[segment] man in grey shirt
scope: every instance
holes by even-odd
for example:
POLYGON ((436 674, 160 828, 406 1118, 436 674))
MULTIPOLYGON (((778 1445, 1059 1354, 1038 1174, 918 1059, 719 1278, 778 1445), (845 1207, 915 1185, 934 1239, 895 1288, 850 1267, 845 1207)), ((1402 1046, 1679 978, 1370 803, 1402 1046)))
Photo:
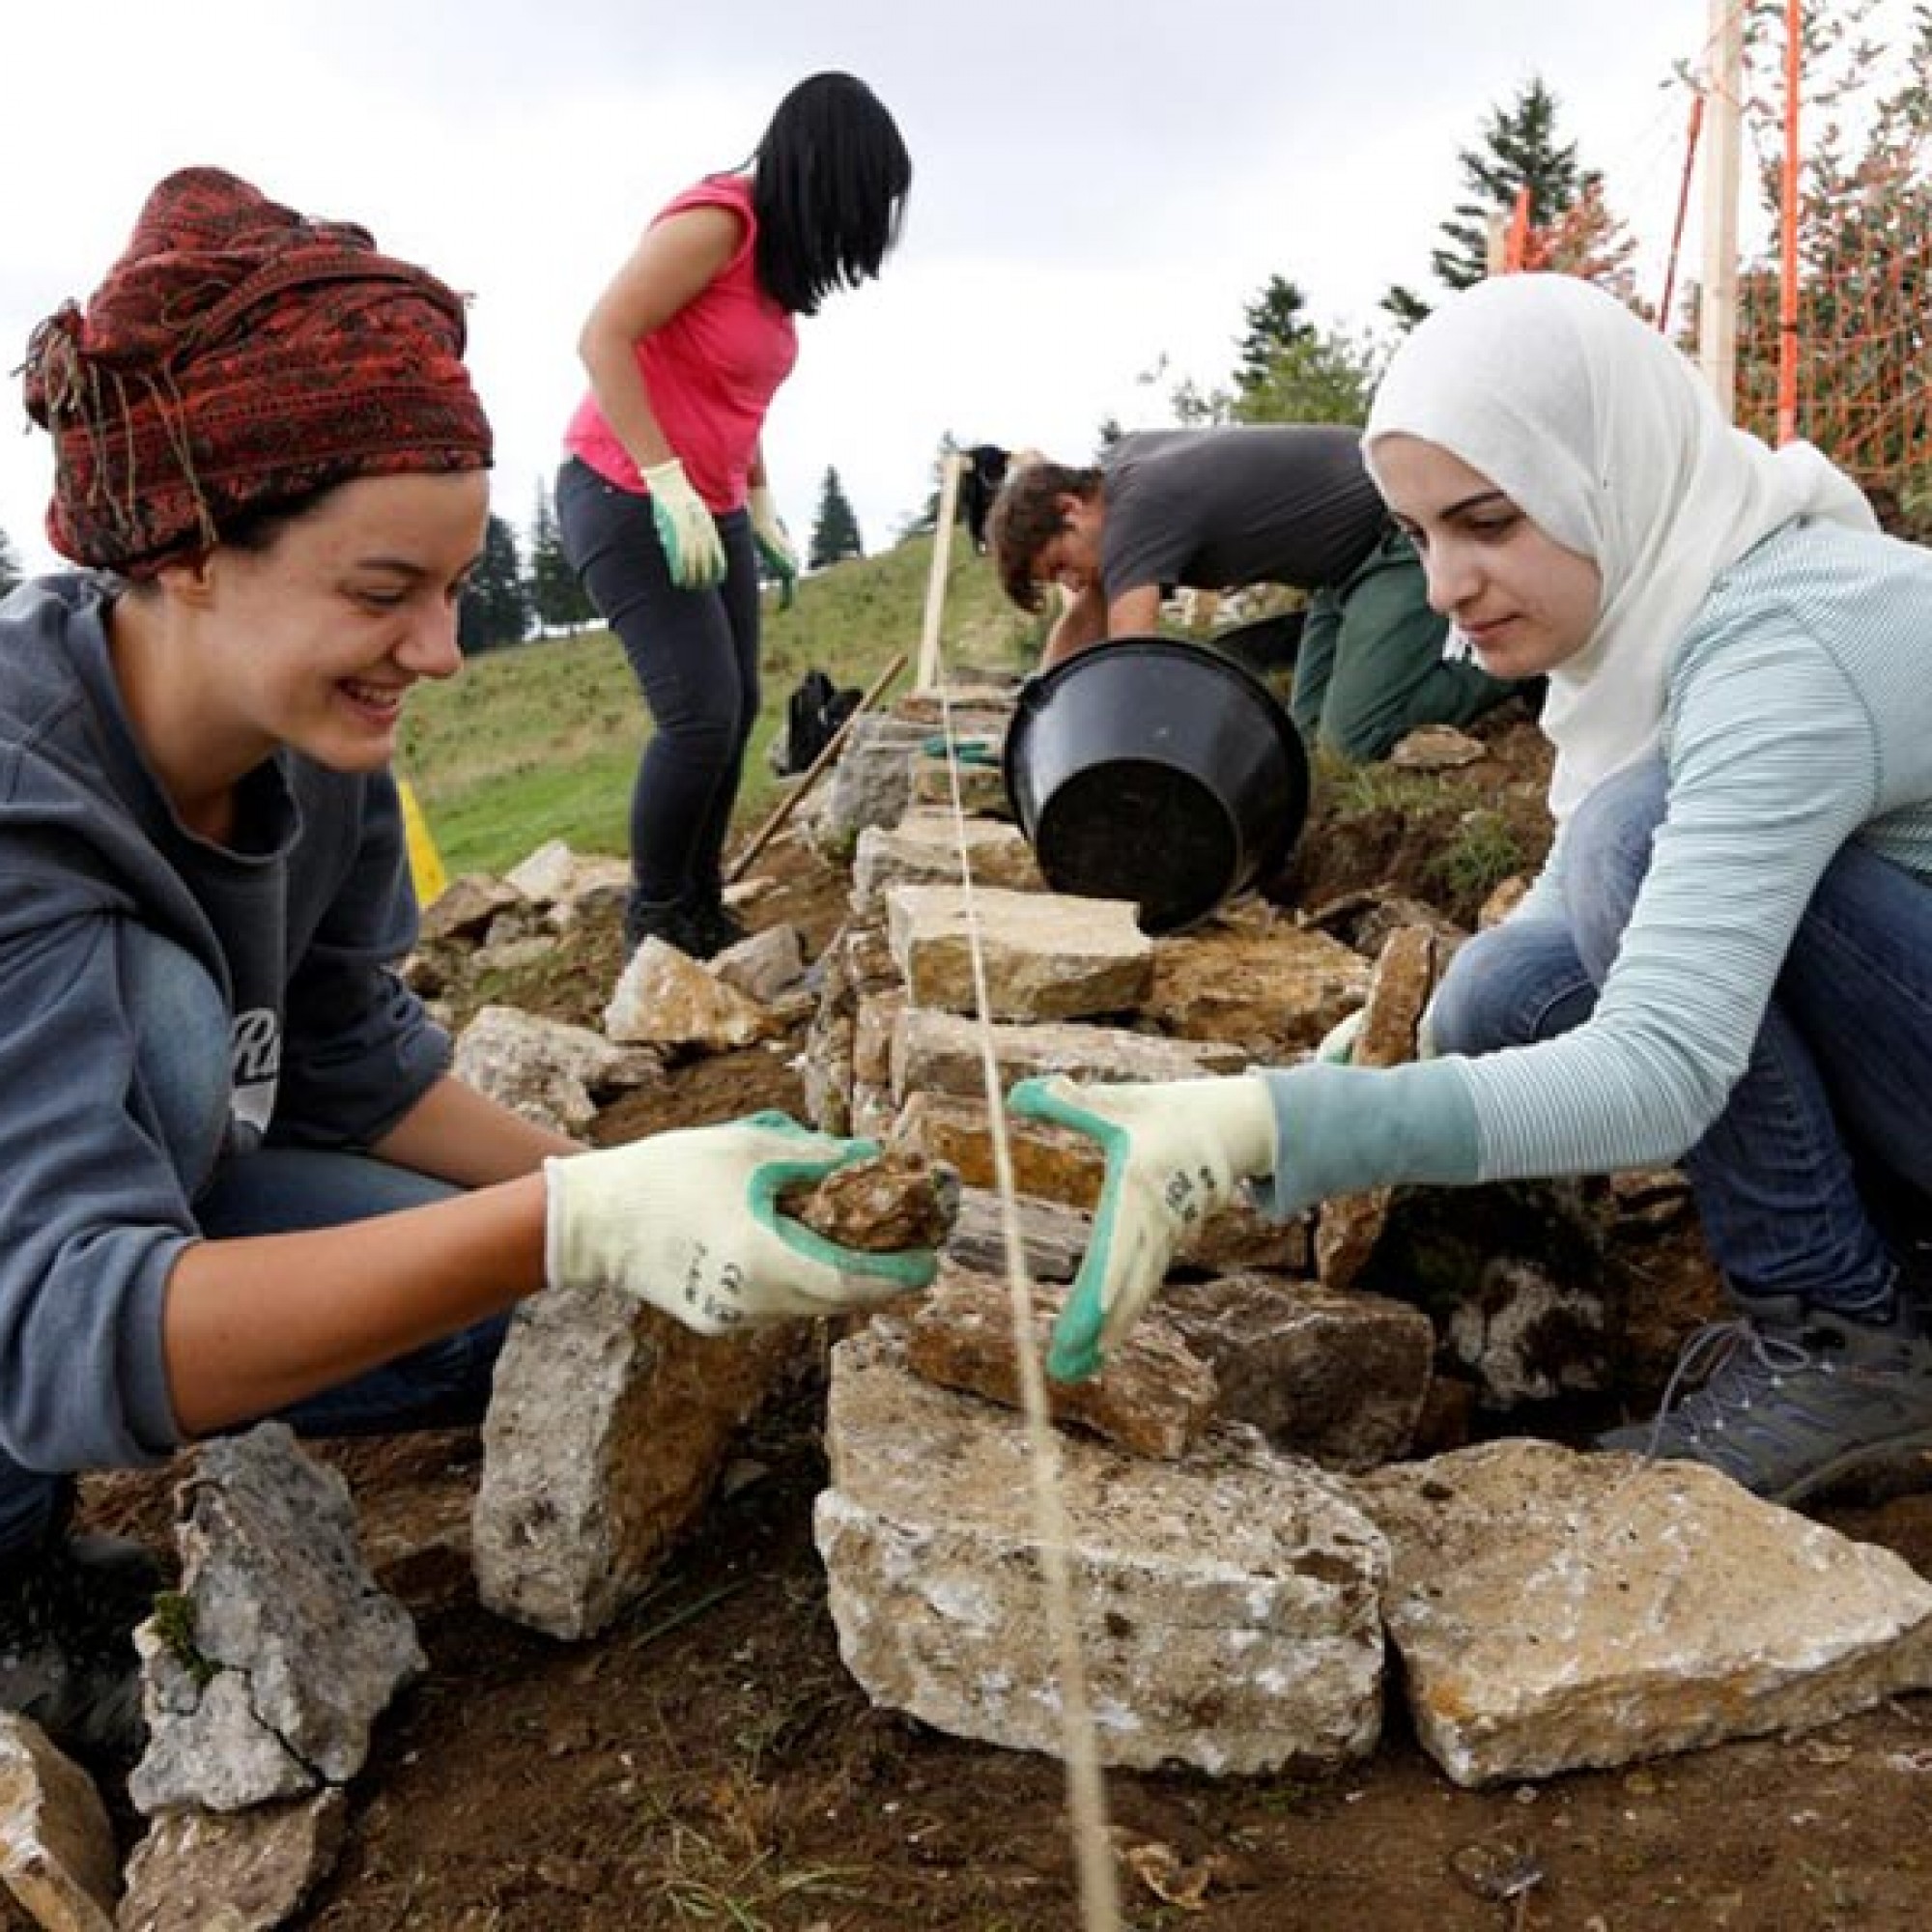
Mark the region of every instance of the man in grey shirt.
POLYGON ((1069 594, 1042 654, 1044 668, 1103 639, 1154 633, 1164 592, 1178 585, 1216 591, 1257 583, 1277 583, 1310 593, 1290 706, 1304 739, 1356 762, 1378 758, 1418 724, 1469 723, 1519 688, 1442 655, 1447 623, 1428 609, 1423 572, 1410 544, 1394 527, 1363 466, 1355 428, 1325 425, 1263 425, 1138 433, 1121 437, 1095 468, 1076 469, 1047 461, 1016 467, 1004 483, 990 520, 991 545, 1005 589, 1022 609, 1038 610, 1042 585, 1057 582, 1069 594))

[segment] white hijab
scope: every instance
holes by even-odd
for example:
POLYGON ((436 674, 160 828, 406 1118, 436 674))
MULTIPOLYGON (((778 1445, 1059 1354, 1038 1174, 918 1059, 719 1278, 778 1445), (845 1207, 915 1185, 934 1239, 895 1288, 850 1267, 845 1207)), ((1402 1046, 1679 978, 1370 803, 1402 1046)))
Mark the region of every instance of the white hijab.
MULTIPOLYGON (((1603 603, 1588 645, 1549 674, 1541 725, 1557 750, 1548 801, 1558 823, 1600 781, 1651 752, 1661 731, 1669 661, 1718 576, 1771 532, 1799 518, 1819 517, 1863 530, 1877 527, 1863 493, 1811 445, 1798 441, 1776 450, 1724 422, 1702 377, 1667 340, 1602 289, 1562 275, 1495 276, 1458 295, 1431 314, 1401 346, 1378 388, 1364 437, 1365 458, 1374 476, 1376 440, 1401 432, 1445 448, 1504 492, 1549 537, 1597 562, 1603 581, 1603 603)), ((1452 631, 1451 652, 1468 644, 1452 631)))

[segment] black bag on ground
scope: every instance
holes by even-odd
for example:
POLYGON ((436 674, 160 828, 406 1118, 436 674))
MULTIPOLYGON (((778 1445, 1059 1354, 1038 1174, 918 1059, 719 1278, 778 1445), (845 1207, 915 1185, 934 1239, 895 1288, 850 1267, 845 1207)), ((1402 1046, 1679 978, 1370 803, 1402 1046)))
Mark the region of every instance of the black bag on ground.
POLYGON ((797 775, 808 769, 862 699, 859 687, 838 688, 823 670, 813 668, 805 673, 787 700, 784 723, 773 738, 770 751, 771 765, 778 776, 797 775))

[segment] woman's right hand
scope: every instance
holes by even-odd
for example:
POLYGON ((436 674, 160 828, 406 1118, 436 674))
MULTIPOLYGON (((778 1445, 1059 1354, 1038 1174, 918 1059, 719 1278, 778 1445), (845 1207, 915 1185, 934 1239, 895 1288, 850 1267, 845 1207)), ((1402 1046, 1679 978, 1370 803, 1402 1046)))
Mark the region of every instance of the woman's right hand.
POLYGON ((655 525, 674 582, 683 589, 706 589, 721 583, 726 572, 726 557, 712 514, 690 483, 681 460, 674 457, 662 464, 643 469, 641 473, 648 488, 655 525))

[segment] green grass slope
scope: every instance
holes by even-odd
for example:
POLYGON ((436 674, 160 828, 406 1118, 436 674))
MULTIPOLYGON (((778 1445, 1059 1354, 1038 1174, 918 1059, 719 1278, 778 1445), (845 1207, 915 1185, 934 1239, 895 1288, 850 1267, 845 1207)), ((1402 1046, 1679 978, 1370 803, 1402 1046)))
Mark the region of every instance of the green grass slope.
MULTIPOLYGON (((564 838, 577 852, 625 853, 630 786, 649 721, 620 648, 608 631, 596 630, 492 652, 469 662, 456 678, 412 695, 397 769, 412 783, 448 873, 505 870, 550 838, 564 838)), ((765 751, 791 691, 806 668, 818 666, 839 685, 868 686, 896 652, 905 652, 909 668, 885 695, 884 703, 910 687, 923 623, 933 539, 919 535, 877 556, 847 560, 802 581, 792 610, 781 611, 766 597, 763 637, 764 701, 737 807, 740 829, 762 822, 779 798, 765 751)), ((991 566, 957 530, 952 543, 940 634, 942 664, 1024 667, 1036 659, 1044 625, 1006 604, 991 566)))

